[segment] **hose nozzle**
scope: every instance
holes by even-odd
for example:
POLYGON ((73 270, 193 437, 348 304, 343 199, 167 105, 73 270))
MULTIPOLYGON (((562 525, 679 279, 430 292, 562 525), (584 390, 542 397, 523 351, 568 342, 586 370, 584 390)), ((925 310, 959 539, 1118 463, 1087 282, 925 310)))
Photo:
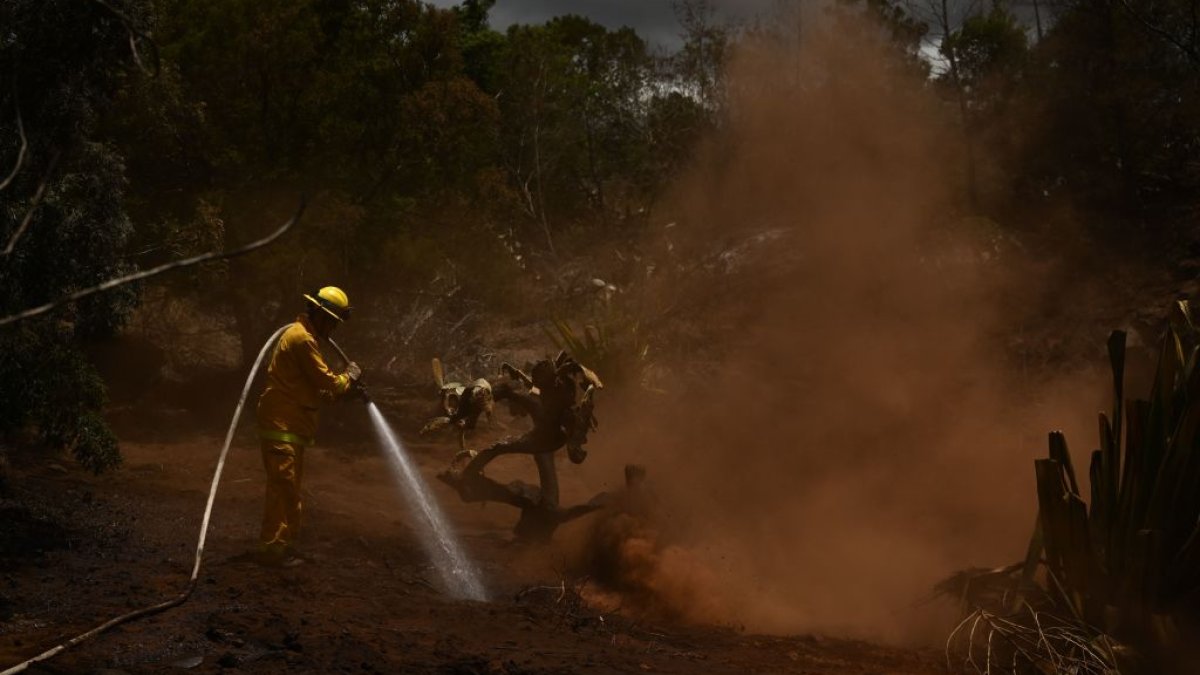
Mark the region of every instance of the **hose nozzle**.
MULTIPOLYGON (((372 402, 366 386, 359 377, 352 377, 350 393, 352 397, 357 398, 368 404, 372 402)), ((344 351, 336 342, 329 338, 327 338, 328 343, 332 346, 347 365, 354 364, 344 351)), ((356 371, 358 366, 355 366, 356 371)))

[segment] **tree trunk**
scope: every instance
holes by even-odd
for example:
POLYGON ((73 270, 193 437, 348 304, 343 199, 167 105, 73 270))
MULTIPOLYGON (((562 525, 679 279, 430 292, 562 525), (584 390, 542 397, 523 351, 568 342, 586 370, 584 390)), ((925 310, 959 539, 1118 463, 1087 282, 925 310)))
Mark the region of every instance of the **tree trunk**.
MULTIPOLYGON (((978 208, 978 194, 976 180, 974 142, 971 133, 969 108, 961 79, 957 56, 953 48, 945 49, 950 65, 950 72, 958 103, 965 147, 968 202, 973 210, 978 208)), ((951 32, 948 0, 941 0, 941 11, 938 17, 942 30, 944 41, 950 39, 951 32)))
POLYGON ((599 175, 596 164, 594 136, 587 104, 583 105, 583 115, 589 171, 596 195, 596 203, 602 214, 606 214, 606 203, 602 181, 599 175))
POLYGON ((534 140, 534 159, 535 163, 534 170, 536 187, 538 194, 538 202, 539 218, 551 255, 557 257, 556 251, 551 232, 546 211, 542 175, 541 146, 541 127, 542 109, 545 93, 544 82, 545 84, 544 63, 539 66, 538 95, 535 105, 534 140))

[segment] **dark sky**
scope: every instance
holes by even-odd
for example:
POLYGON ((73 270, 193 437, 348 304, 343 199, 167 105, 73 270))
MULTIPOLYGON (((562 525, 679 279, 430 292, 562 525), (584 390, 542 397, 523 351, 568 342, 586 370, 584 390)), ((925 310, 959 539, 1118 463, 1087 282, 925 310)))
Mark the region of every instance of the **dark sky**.
MULTIPOLYGON (((501 30, 514 23, 542 23, 555 16, 566 14, 580 14, 611 28, 630 26, 652 44, 670 47, 678 44, 680 29, 673 12, 671 0, 499 0, 491 13, 491 23, 494 28, 501 30)), ((748 17, 771 6, 773 0, 711 0, 722 16, 738 19, 748 17)), ((445 7, 458 4, 458 0, 431 0, 434 5, 445 7)))
MULTIPOLYGON (((499 31, 514 23, 531 24, 542 23, 555 16, 566 14, 583 15, 610 28, 631 26, 652 45, 673 48, 680 44, 679 36, 681 29, 674 15, 672 0, 499 0, 491 13, 491 25, 499 31)), ((769 11, 776 0, 710 0, 720 16, 727 19, 746 20, 769 11)), ((952 24, 957 24, 965 15, 990 7, 990 0, 950 0, 952 24)), ((1007 0, 1004 4, 1029 26, 1033 26, 1033 16, 1027 0, 1007 0)), ((914 8, 918 16, 926 20, 930 19, 923 10, 929 6, 929 0, 908 0, 907 4, 914 8)), ((458 4, 460 0, 426 0, 437 6, 446 7, 458 4)), ((799 0, 808 7, 815 4, 814 0, 799 0)), ((936 31, 931 31, 929 40, 937 40, 936 31)))

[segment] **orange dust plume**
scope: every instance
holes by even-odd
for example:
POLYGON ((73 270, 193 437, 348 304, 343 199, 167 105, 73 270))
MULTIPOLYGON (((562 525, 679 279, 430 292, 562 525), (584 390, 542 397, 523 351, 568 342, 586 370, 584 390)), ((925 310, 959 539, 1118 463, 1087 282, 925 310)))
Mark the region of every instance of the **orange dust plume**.
POLYGON ((606 398, 584 479, 597 488, 629 462, 647 466, 654 507, 617 511, 592 522, 582 553, 625 604, 654 614, 780 632, 821 631, 890 640, 929 639, 943 628, 949 605, 918 605, 936 582, 960 568, 1009 564, 1022 555, 1037 512, 1031 459, 1044 453, 1044 431, 1065 427, 1070 438, 1091 441, 1091 412, 1105 404, 1100 371, 1037 377, 1022 369, 1005 347, 1047 293, 1038 270, 983 219, 967 217, 961 205, 961 131, 927 82, 886 46, 879 28, 836 21, 812 28, 795 47, 747 40, 728 68, 728 126, 719 131, 670 200, 679 224, 668 235, 677 268, 700 262, 715 243, 726 248, 702 274, 667 276, 647 292, 663 305, 688 308, 667 330, 700 336, 690 357, 680 350, 655 366, 657 394, 630 405, 606 398))

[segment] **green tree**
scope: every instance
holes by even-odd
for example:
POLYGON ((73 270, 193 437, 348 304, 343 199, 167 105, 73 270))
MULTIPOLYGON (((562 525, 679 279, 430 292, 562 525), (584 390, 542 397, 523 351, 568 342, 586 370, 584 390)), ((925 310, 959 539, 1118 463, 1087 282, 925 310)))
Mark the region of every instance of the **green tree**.
MULTIPOLYGON (((1011 14, 1003 10, 994 10, 986 14, 969 17, 960 28, 950 33, 941 43, 940 52, 949 58, 952 54, 957 70, 957 85, 965 90, 969 106, 982 114, 995 107, 1012 89, 1013 84, 1021 76, 1028 52, 1027 40, 1024 29, 1011 14)), ((945 81, 950 77, 948 73, 941 78, 945 81)))
POLYGON ((984 209, 985 188, 994 188, 995 179, 986 180, 982 177, 994 176, 995 156, 977 150, 982 146, 995 153, 1008 141, 1004 121, 1009 109, 1008 104, 1021 82, 1028 58, 1028 46, 1024 28, 1011 14, 1000 8, 993 8, 989 13, 968 16, 957 29, 950 29, 949 24, 943 24, 943 30, 948 30, 940 45, 940 51, 950 66, 939 79, 939 84, 952 100, 957 102, 966 146, 968 190, 971 204, 977 210, 984 209))
MULTIPOLYGON (((129 143, 134 147, 134 185, 154 185, 177 199, 146 204, 147 215, 185 231, 214 222, 225 247, 259 236, 264 219, 274 223, 302 190, 315 195, 314 207, 301 230, 269 253, 228 265, 215 293, 212 283, 199 284, 194 295, 235 316, 246 360, 276 325, 293 317, 294 305, 277 301, 334 278, 351 289, 363 282, 393 240, 415 241, 425 236, 426 215, 446 202, 478 193, 481 174, 496 162, 497 106, 464 72, 459 14, 412 0, 300 0, 161 0, 157 35, 162 47, 164 76, 129 105, 133 110, 163 110, 145 119, 155 133, 126 125, 129 143)), ((417 279, 439 260, 434 256, 408 278, 417 279)))
POLYGON ((492 29, 488 22, 488 15, 496 0, 468 0, 455 9, 459 26, 459 42, 464 62, 464 72, 482 90, 494 96, 499 92, 498 85, 501 69, 501 58, 506 42, 505 35, 492 29))
POLYGON ((1095 236, 1159 258, 1177 259, 1200 252, 1200 233, 1195 226, 1200 169, 1194 158, 1200 155, 1200 77, 1182 39, 1192 4, 1186 0, 1158 0, 1142 3, 1072 1, 1062 4, 1055 24, 1032 51, 1024 80, 1014 94, 1004 127, 994 133, 1023 140, 1005 151, 1013 198, 1022 214, 1054 213, 1069 207, 1095 236), (1175 36, 1168 40, 1155 29, 1170 26, 1175 36), (1174 16, 1185 24, 1168 22, 1174 16))
MULTIPOLYGON (((123 157, 98 126, 99 119, 132 71, 130 26, 145 25, 148 14, 144 3, 129 3, 122 18, 102 4, 69 0, 15 0, 0 5, 0 24, 6 27, 0 39, 0 162, 15 169, 14 179, 0 194, 0 236, 7 245, 29 218, 24 233, 0 261, 0 316, 34 306, 129 271, 125 255, 132 228, 123 204, 126 187, 123 157), (22 137, 29 145, 22 154, 22 137)), ((83 465, 98 471, 119 462, 118 444, 101 417, 106 390, 82 350, 87 343, 110 336, 119 328, 137 300, 133 287, 126 286, 59 310, 49 317, 22 322, 0 329, 0 433, 30 433, 50 448, 69 448, 83 465)))
POLYGON ((708 0, 679 0, 673 4, 676 17, 682 28, 683 45, 673 58, 672 69, 677 86, 695 95, 709 110, 715 111, 723 107, 726 68, 734 38, 733 27, 718 19, 714 5, 708 0))
POLYGON ((632 210, 645 203, 646 194, 640 190, 654 151, 647 127, 647 96, 656 68, 644 41, 630 28, 610 30, 582 17, 564 15, 541 26, 514 26, 509 29, 498 83, 502 125, 502 162, 526 219, 539 230, 548 250, 555 251, 554 232, 570 222, 587 221, 607 223, 617 214, 632 210))

